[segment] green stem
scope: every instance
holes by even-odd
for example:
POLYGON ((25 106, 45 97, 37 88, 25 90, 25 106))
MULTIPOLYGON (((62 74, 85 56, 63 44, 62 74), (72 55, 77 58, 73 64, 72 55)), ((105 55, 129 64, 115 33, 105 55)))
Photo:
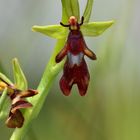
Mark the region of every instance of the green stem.
POLYGON ((64 45, 65 43, 65 39, 61 39, 63 40, 58 40, 58 41, 54 50, 54 52, 47 66, 42 79, 38 87, 38 90, 39 94, 34 97, 30 99, 30 101, 33 105, 34 106, 30 109, 26 110, 24 114, 25 120, 23 127, 19 129, 17 128, 16 128, 11 137, 10 140, 21 140, 24 136, 31 122, 39 113, 48 94, 51 87, 56 76, 62 68, 63 64, 64 63, 57 64, 56 66, 55 61, 55 57, 56 55, 64 45))

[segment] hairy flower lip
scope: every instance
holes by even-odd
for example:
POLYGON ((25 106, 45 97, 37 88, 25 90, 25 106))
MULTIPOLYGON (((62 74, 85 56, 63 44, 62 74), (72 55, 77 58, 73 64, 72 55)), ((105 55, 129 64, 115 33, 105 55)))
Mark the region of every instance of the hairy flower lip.
POLYGON ((17 128, 15 127, 20 128, 22 127, 24 122, 24 118, 20 110, 15 110, 15 112, 14 113, 10 112, 9 116, 5 123, 7 126, 7 127, 12 128, 17 128))

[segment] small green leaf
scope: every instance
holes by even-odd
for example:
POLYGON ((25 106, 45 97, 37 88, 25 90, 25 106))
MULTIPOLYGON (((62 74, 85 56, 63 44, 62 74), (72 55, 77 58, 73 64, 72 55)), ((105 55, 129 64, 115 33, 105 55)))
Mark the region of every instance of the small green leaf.
POLYGON ((4 74, 0 73, 0 79, 1 79, 7 83, 11 85, 13 85, 13 84, 4 74))
POLYGON ((13 59, 13 70, 14 76, 15 84, 17 87, 18 88, 22 90, 26 90, 27 88, 27 81, 23 72, 17 59, 15 59, 17 58, 13 59))
POLYGON ((80 15, 79 4, 78 0, 61 0, 62 4, 63 13, 64 11, 66 16, 67 14, 67 21, 66 21, 67 23, 70 16, 74 16, 77 17, 78 21, 80 19, 80 15))
POLYGON ((85 24, 82 26, 81 25, 81 30, 84 36, 99 36, 101 34, 114 23, 113 19, 112 21, 100 22, 93 22, 85 24))
POLYGON ((91 14, 93 6, 93 4, 94 0, 88 0, 87 3, 83 16, 84 16, 84 21, 85 23, 89 22, 89 21, 91 14))
POLYGON ((65 38, 68 34, 68 29, 61 26, 62 25, 57 25, 43 26, 38 26, 36 25, 32 27, 32 31, 40 32, 41 33, 53 38, 57 39, 61 39, 65 38))

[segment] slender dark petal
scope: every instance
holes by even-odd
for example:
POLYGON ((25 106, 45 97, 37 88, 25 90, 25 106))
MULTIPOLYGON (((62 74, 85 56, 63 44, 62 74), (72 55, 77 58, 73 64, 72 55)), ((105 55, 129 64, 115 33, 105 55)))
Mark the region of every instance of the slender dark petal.
POLYGON ((29 97, 31 97, 39 93, 37 92, 39 91, 35 90, 29 89, 25 91, 21 91, 18 96, 22 98, 29 97))
POLYGON ((80 42, 80 45, 83 46, 83 50, 84 54, 90 58, 90 59, 94 60, 98 59, 96 57, 96 55, 93 51, 88 48, 84 39, 83 37, 83 41, 80 42))
POLYGON ((95 60, 97 59, 95 53, 90 50, 90 49, 86 47, 84 50, 84 54, 90 58, 90 59, 95 60))
POLYGON ((14 105, 13 103, 11 111, 13 114, 17 109, 28 108, 32 107, 32 104, 28 102, 23 100, 21 100, 17 101, 14 105))
POLYGON ((55 59, 56 63, 59 63, 61 60, 62 62, 62 60, 67 54, 67 44, 59 53, 56 57, 55 59))

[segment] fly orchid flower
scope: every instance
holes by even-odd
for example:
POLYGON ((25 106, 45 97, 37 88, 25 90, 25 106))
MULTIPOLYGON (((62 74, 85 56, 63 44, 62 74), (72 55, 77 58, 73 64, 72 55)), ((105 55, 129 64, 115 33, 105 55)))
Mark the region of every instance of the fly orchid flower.
POLYGON ((65 56, 67 56, 66 62, 65 62, 63 71, 63 75, 61 79, 60 80, 60 87, 64 95, 68 96, 70 93, 73 84, 77 84, 79 91, 80 95, 83 96, 85 95, 87 90, 90 78, 90 77, 86 63, 84 59, 84 55, 88 56, 91 60, 96 60, 96 56, 87 46, 83 37, 84 36, 98 36, 102 34, 105 30, 111 26, 114 22, 113 20, 109 21, 101 22, 89 22, 89 20, 91 15, 93 0, 87 0, 87 4, 85 10, 81 19, 81 23, 78 23, 80 18, 80 13, 78 0, 61 0, 62 2, 62 10, 63 8, 62 15, 62 22, 60 22, 60 25, 38 26, 36 25, 32 27, 32 30, 38 32, 42 33, 48 36, 58 39, 58 46, 56 46, 56 50, 54 52, 55 58, 54 55, 51 59, 51 63, 52 69, 55 72, 59 71, 60 66, 63 66, 61 62, 59 66, 55 65, 62 61, 65 56))
POLYGON ((38 94, 38 90, 28 89, 27 82, 26 78, 23 72, 17 59, 13 59, 13 67, 14 81, 14 85, 4 74, 0 73, 0 115, 4 117, 5 117, 8 115, 7 121, 6 119, 6 125, 10 128, 20 128, 23 126, 24 120, 24 115, 21 111, 21 109, 29 108, 33 106, 32 105, 30 102, 29 103, 27 97, 31 97, 37 94, 38 94), (7 97, 9 98, 10 102, 6 102, 7 97), (9 111, 9 116, 8 114, 7 111, 8 113, 9 111), (7 106, 7 108, 4 107, 7 106), (10 105, 10 109, 9 107, 10 105))
POLYGON ((61 25, 65 27, 69 27, 70 32, 69 33, 68 38, 64 47, 58 54, 56 57, 56 63, 59 63, 67 54, 67 59, 64 66, 64 73, 61 79, 60 80, 60 87, 64 94, 64 95, 68 96, 70 93, 73 84, 77 84, 79 91, 80 95, 83 96, 85 95, 88 87, 90 76, 88 70, 87 65, 84 59, 84 55, 88 56, 90 59, 95 60, 96 60, 96 56, 87 46, 84 39, 81 31, 80 30, 80 26, 82 26, 84 21, 84 17, 81 18, 81 23, 78 23, 77 17, 71 16, 69 20, 69 24, 67 25, 64 24, 60 22, 61 25))
POLYGON ((25 108, 33 107, 31 106, 33 105, 24 99, 27 97, 31 97, 37 94, 38 92, 35 90, 30 89, 26 90, 21 90, 17 88, 16 87, 14 84, 11 84, 11 85, 7 83, 7 82, 2 79, 0 79, 0 91, 3 92, 6 87, 7 89, 7 96, 10 98, 11 102, 11 106, 10 110, 9 115, 6 121, 6 125, 10 128, 21 128, 23 124, 24 120, 24 118, 20 110, 20 109, 25 108))

